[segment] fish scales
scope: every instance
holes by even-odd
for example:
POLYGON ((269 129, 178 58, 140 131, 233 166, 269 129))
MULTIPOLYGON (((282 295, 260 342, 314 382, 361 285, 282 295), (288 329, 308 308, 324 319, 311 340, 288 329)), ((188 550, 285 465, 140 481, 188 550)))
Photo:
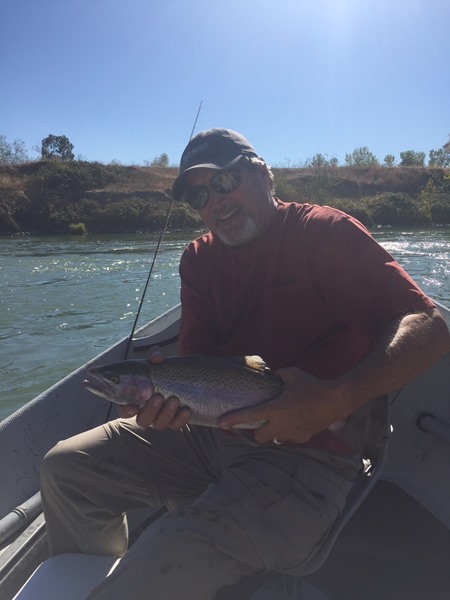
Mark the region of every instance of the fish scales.
MULTIPOLYGON (((189 356, 187 357, 168 357, 160 364, 150 363, 146 360, 128 360, 89 369, 88 373, 92 379, 83 382, 86 388, 97 395, 120 404, 132 403, 141 406, 156 392, 160 393, 165 397, 176 396, 180 399, 181 405, 189 407, 192 411, 191 424, 211 426, 217 426, 218 420, 225 413, 264 402, 274 398, 280 394, 283 388, 282 380, 268 369, 263 360, 259 356, 231 358, 225 358, 205 356, 189 356)), ((256 422, 253 427, 259 426, 256 422)))

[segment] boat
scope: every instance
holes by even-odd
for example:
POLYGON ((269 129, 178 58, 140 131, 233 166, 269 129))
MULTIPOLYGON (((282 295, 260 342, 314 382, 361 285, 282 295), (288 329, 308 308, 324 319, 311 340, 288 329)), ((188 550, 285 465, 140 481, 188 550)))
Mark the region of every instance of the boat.
MULTIPOLYGON (((450 444, 450 353, 435 363, 410 384, 390 395, 385 402, 391 414, 380 439, 382 452, 374 469, 367 471, 357 492, 334 529, 321 554, 301 580, 268 573, 246 579, 221 591, 218 600, 258 600, 284 598, 311 600, 389 600, 430 598, 437 600, 450 598, 450 444)), ((84 555, 64 555, 48 558, 44 520, 39 493, 39 471, 42 458, 58 441, 101 424, 115 416, 115 406, 85 390, 82 383, 90 366, 131 358, 142 358, 156 343, 169 355, 176 354, 181 309, 179 304, 135 332, 131 342, 123 339, 67 376, 0 423, 0 489, 0 600, 80 600, 115 566, 116 558, 84 555)), ((162 513, 150 509, 129 514, 131 543, 147 525, 162 513)), ((450 327, 450 309, 437 305, 450 327)))

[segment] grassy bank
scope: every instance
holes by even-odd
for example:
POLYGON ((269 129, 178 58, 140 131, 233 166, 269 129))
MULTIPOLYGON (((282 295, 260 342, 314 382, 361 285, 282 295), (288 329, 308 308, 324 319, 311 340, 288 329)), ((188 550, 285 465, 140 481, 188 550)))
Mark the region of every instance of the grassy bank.
MULTIPOLYGON (((170 188, 177 171, 172 168, 127 166, 76 161, 40 161, 11 166, 0 166, 0 234, 6 235, 22 232, 41 234, 68 233, 124 233, 160 231, 164 224, 170 203, 170 188)), ((327 165, 313 168, 274 168, 277 195, 284 200, 331 205, 353 215, 367 225, 421 225, 450 224, 450 170, 413 167, 335 167, 327 165)), ((194 230, 200 227, 197 214, 182 204, 175 204, 169 223, 169 230, 194 230)))

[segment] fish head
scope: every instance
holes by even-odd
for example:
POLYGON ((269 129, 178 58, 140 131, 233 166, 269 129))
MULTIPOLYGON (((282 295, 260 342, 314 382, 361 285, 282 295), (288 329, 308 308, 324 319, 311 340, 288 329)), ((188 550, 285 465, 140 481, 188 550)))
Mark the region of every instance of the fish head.
POLYGON ((101 397, 118 404, 132 404, 143 407, 147 401, 154 393, 154 386, 150 378, 144 374, 131 370, 124 370, 120 365, 110 365, 90 367, 87 372, 90 378, 83 381, 84 387, 91 392, 101 397))

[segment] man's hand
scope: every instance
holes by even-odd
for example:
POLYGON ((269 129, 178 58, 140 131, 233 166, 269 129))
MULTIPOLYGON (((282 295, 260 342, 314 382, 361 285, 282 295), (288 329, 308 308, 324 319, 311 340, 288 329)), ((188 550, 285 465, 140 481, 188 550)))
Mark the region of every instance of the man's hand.
POLYGON ((221 427, 230 427, 234 425, 263 421, 268 421, 263 425, 255 430, 255 440, 260 443, 270 442, 275 439, 281 442, 288 441, 296 443, 304 443, 318 433, 326 429, 332 424, 342 418, 339 409, 341 405, 339 393, 329 382, 321 380, 297 368, 282 368, 277 373, 285 382, 284 389, 280 396, 258 406, 229 413, 218 422, 221 427))
MULTIPOLYGON (((180 408, 180 402, 178 398, 174 396, 168 397, 166 400, 161 394, 155 393, 140 410, 138 406, 132 404, 124 405, 120 405, 118 409, 118 415, 122 418, 129 418, 135 416, 137 424, 143 428, 152 427, 159 430, 163 430, 167 428, 178 430, 185 426, 191 417, 191 413, 190 409, 186 407, 180 408)), ((148 358, 149 362, 155 364, 161 364, 165 359, 165 355, 157 345, 150 350, 148 358)))
POLYGON ((255 440, 262 443, 273 440, 303 443, 332 424, 343 420, 363 405, 377 397, 401 388, 415 378, 436 360, 450 350, 450 333, 444 320, 437 309, 429 309, 403 315, 387 325, 364 358, 350 371, 331 381, 323 381, 296 368, 281 369, 278 373, 285 382, 285 389, 278 398, 251 409, 245 409, 231 413, 220 420, 220 426, 225 427, 263 420, 268 421, 265 425, 255 430, 255 440))

